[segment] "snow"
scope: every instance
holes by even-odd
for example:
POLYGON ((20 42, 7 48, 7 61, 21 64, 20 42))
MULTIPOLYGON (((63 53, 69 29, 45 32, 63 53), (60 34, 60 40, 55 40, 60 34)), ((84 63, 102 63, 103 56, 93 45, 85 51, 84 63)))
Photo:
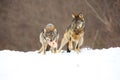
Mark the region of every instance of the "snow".
POLYGON ((20 51, 2 50, 0 52, 0 80, 120 80, 120 47, 113 47, 115 48, 103 49, 99 49, 83 48, 79 54, 73 51, 70 53, 63 52, 63 53, 54 54, 49 51, 48 51, 46 55, 39 54, 38 51, 32 51, 24 52, 20 51))

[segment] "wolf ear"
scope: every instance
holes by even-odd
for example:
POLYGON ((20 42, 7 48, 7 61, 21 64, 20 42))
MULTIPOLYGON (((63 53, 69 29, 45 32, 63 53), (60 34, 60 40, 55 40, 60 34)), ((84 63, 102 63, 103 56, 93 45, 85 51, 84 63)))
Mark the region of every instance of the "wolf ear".
POLYGON ((55 35, 57 33, 57 29, 55 29, 54 31, 55 35))
POLYGON ((72 13, 72 18, 75 18, 76 14, 75 16, 75 13, 72 13))
POLYGON ((84 19, 84 17, 82 13, 79 13, 79 19, 80 17, 83 21, 84 19))
POLYGON ((44 33, 46 33, 46 29, 44 29, 44 33))

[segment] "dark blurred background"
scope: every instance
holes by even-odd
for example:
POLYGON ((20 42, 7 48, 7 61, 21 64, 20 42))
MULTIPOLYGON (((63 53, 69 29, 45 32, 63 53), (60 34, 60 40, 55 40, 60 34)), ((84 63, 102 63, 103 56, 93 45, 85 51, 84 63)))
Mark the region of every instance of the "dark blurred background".
POLYGON ((37 50, 42 46, 39 42, 39 35, 41 31, 48 23, 52 23, 56 25, 59 31, 60 34, 59 45, 60 43, 66 28, 71 22, 72 19, 71 14, 73 13, 77 13, 81 12, 84 14, 86 22, 85 33, 85 41, 82 47, 101 48, 117 47, 120 46, 120 0, 0 0, 0 50, 6 49, 15 50, 26 51, 37 50))

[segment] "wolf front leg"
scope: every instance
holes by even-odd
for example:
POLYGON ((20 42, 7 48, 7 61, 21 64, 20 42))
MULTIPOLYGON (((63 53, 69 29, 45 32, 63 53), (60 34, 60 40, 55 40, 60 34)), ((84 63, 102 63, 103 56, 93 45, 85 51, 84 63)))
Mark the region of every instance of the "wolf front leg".
POLYGON ((47 44, 46 42, 43 46, 43 53, 46 54, 47 44))
MULTIPOLYGON (((57 47, 59 45, 56 45, 56 47, 53 48, 53 52, 56 53, 57 53, 57 47)), ((57 42, 57 44, 58 44, 58 43, 57 42)))
POLYGON ((69 42, 68 40, 67 47, 67 52, 71 52, 71 51, 73 48, 73 43, 71 39, 69 42))
POLYGON ((58 52, 62 51, 61 50, 69 40, 66 36, 64 36, 61 42, 60 48, 59 48, 58 52))
POLYGON ((55 42, 54 51, 54 53, 57 53, 58 45, 58 38, 55 42))
POLYGON ((78 46, 79 48, 83 45, 84 39, 82 36, 81 39, 79 41, 78 46))
POLYGON ((46 53, 47 44, 44 44, 43 42, 41 49, 40 47, 39 53, 44 54, 46 53))
POLYGON ((57 49, 53 47, 51 47, 51 52, 55 54, 57 51, 57 49))
POLYGON ((82 45, 84 41, 84 40, 83 36, 78 42, 76 42, 75 50, 78 54, 80 52, 80 48, 82 45))
POLYGON ((40 49, 39 48, 39 53, 43 52, 44 47, 43 43, 40 49))
POLYGON ((79 41, 76 41, 75 44, 75 50, 78 54, 80 52, 79 43, 79 41))
POLYGON ((39 50, 39 54, 40 53, 43 51, 43 47, 42 46, 39 50))

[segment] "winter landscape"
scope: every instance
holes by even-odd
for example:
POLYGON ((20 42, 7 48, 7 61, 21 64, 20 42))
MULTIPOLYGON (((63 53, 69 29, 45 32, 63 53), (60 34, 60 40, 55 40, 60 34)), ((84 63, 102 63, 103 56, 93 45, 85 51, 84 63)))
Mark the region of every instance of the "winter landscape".
POLYGON ((118 47, 116 47, 112 48, 112 47, 108 49, 96 49, 86 48, 82 48, 81 53, 78 54, 73 51, 71 53, 67 53, 64 51, 63 53, 53 54, 52 53, 48 51, 46 55, 39 54, 38 51, 33 51, 23 52, 19 51, 3 50, 0 51, 0 80, 120 80, 120 48, 118 47))
POLYGON ((120 0, 0 0, 0 80, 120 80, 120 0), (42 46, 40 43, 39 36, 42 31, 49 22, 55 25, 59 33, 60 33, 58 43, 58 47, 60 44, 62 39, 65 32, 67 28, 72 22, 72 14, 78 14, 83 12, 85 23, 85 30, 84 41, 81 51, 78 55, 76 52, 67 53, 65 50, 66 46, 61 53, 54 54, 49 51, 44 55, 38 53, 38 49, 42 46))

